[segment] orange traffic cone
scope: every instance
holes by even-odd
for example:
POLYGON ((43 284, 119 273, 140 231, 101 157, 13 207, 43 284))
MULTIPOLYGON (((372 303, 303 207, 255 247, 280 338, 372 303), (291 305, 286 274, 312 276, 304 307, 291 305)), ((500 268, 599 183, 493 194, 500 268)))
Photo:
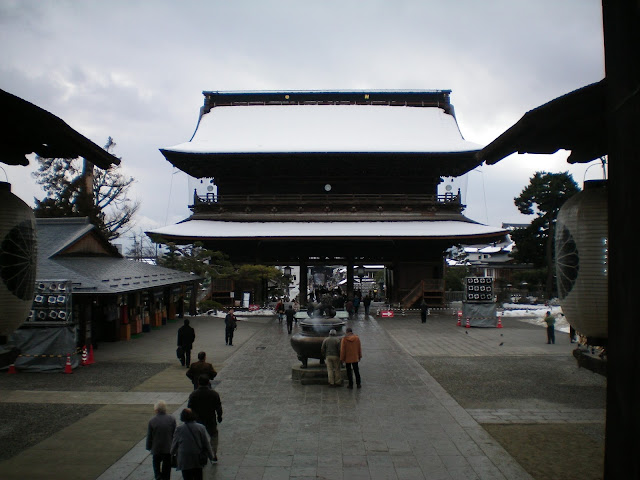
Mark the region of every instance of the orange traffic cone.
POLYGON ((95 363, 93 350, 93 346, 91 344, 89 347, 89 351, 88 364, 90 365, 95 363))
POLYGON ((82 351, 81 362, 82 367, 83 366, 88 366, 88 354, 87 349, 85 344, 82 351))
POLYGON ((467 316, 466 323, 465 329, 466 328, 470 328, 470 320, 467 316))
POLYGON ((11 374, 17 374, 17 371, 14 364, 13 363, 9 366, 8 373, 11 374))
POLYGON ((462 311, 458 311, 457 314, 457 326, 461 326, 462 311))
POLYGON ((73 373, 71 363, 70 355, 68 355, 64 371, 65 374, 69 374, 73 373))
POLYGON ((497 328, 503 328, 503 326, 501 320, 501 315, 500 317, 499 315, 498 320, 497 328))

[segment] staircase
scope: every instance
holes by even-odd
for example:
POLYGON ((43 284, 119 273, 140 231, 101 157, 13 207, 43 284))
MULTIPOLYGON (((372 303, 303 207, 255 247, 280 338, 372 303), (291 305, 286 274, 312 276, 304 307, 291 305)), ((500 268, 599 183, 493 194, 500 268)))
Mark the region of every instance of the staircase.
POLYGON ((440 306, 444 306, 445 300, 444 279, 423 279, 408 293, 402 298, 401 302, 402 308, 407 309, 417 307, 423 298, 429 307, 440 306))

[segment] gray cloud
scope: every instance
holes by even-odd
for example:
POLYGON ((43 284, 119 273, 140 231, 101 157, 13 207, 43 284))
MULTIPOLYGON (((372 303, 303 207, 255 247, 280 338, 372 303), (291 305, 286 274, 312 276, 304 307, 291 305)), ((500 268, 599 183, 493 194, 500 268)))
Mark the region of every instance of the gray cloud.
MULTIPOLYGON (((125 1, 45 2, 26 0, 0 4, 0 87, 50 111, 102 146, 109 135, 115 138, 124 167, 137 178, 136 193, 142 203, 141 222, 163 224, 166 218, 186 217, 188 191, 184 174, 175 174, 157 149, 187 141, 195 128, 203 90, 293 89, 450 89, 463 136, 472 142, 489 143, 530 109, 604 77, 600 2, 596 0, 541 0, 534 2, 499 0, 422 1, 418 0, 304 2, 289 0, 220 2, 125 1), (168 205, 168 188, 174 192, 168 205)), ((522 221, 512 201, 540 165, 574 171, 579 182, 586 166, 571 167, 556 156, 551 160, 513 157, 468 178, 469 197, 475 200, 466 213, 472 218, 498 225, 503 221, 522 221)), ((14 192, 29 201, 33 190, 29 176, 10 168, 14 192)))

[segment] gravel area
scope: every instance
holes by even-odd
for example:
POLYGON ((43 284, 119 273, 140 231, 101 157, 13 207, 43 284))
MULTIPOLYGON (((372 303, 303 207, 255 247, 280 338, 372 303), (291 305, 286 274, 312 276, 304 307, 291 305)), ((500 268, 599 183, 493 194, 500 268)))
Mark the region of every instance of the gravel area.
POLYGON ((575 359, 569 355, 548 356, 426 357, 416 358, 425 369, 466 409, 486 408, 558 408, 562 407, 590 409, 605 408, 606 402, 606 378, 589 370, 578 367, 575 359))
POLYGON ((35 445, 67 426, 99 409, 99 405, 24 404, 3 403, 0 409, 0 454, 0 461, 10 458, 25 449, 35 445))
POLYGON ((174 364, 172 363, 126 363, 106 362, 102 361, 89 366, 75 368, 72 374, 63 374, 59 372, 44 373, 28 372, 20 372, 15 375, 9 375, 5 372, 0 375, 0 390, 32 390, 55 391, 109 391, 113 392, 122 391, 128 391, 154 375, 174 364))
MULTIPOLYGON (((561 408, 584 409, 604 409, 606 405, 606 377, 578 367, 575 359, 570 356, 559 355, 555 356, 489 357, 416 357, 420 363, 447 391, 463 407, 469 409, 557 409, 561 408)), ((506 449, 535 480, 599 480, 603 478, 604 458, 604 424, 550 424, 487 424, 482 427, 506 449)))
MULTIPOLYGON (((125 363, 100 362, 87 367, 76 368, 72 374, 52 373, 38 373, 20 372, 15 375, 10 375, 5 372, 0 375, 0 390, 67 391, 110 391, 115 392, 128 391, 173 364, 125 363)), ((63 404, 24 404, 2 403, 0 409, 0 461, 7 459, 51 436, 62 429, 99 409, 101 405, 63 404)))

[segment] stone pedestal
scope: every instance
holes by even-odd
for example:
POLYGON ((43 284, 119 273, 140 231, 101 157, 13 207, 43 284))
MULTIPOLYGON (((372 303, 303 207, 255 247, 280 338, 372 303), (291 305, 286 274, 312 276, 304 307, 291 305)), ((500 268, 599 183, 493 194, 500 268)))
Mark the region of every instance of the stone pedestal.
MULTIPOLYGON (((303 385, 328 385, 327 369, 325 364, 314 364, 316 363, 309 365, 305 368, 301 365, 297 364, 292 367, 292 381, 297 382, 303 385)), ((346 368, 341 368, 341 376, 345 385, 346 383, 346 368)))

